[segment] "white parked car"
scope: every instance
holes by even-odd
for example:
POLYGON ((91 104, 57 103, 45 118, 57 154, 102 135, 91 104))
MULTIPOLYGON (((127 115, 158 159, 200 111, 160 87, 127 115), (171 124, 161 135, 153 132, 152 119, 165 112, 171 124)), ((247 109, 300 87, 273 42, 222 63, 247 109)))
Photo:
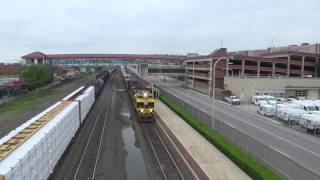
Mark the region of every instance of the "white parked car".
POLYGON ((277 106, 275 107, 280 108, 287 108, 296 109, 300 109, 300 106, 296 104, 288 103, 284 103, 282 104, 277 104, 277 106))
POLYGON ((265 97, 268 104, 275 105, 277 104, 276 98, 272 96, 268 95, 264 95, 263 97, 265 97))
POLYGON ((299 108, 306 111, 310 112, 317 111, 316 107, 312 101, 306 100, 299 100, 291 102, 294 104, 299 105, 299 108))
POLYGON ((276 114, 276 117, 282 120, 288 121, 289 117, 290 116, 286 113, 291 110, 290 108, 286 107, 278 107, 276 114))
POLYGON ((225 101, 231 104, 235 105, 239 105, 240 103, 240 99, 236 96, 227 96, 226 98, 225 96, 225 101))
POLYGON ((301 109, 290 109, 286 111, 288 112, 287 113, 288 119, 287 118, 288 123, 290 122, 292 124, 300 124, 301 120, 302 122, 302 117, 304 114, 308 114, 310 113, 306 111, 301 109))
POLYGON ((286 103, 287 102, 285 98, 277 97, 279 98, 276 98, 277 103, 279 104, 286 103))
POLYGON ((263 96, 253 96, 251 102, 256 105, 265 104, 267 104, 266 98, 263 96))
POLYGON ((317 111, 320 111, 320 100, 316 100, 314 101, 313 102, 314 106, 316 107, 317 111))
POLYGON ((313 131, 315 128, 319 128, 320 126, 320 115, 316 114, 303 114, 302 117, 302 121, 299 123, 308 130, 306 131, 310 130, 313 131))
POLYGON ((257 113, 262 115, 265 116, 274 116, 275 114, 275 110, 276 110, 275 106, 268 104, 262 103, 264 104, 260 104, 260 106, 257 112, 257 113))

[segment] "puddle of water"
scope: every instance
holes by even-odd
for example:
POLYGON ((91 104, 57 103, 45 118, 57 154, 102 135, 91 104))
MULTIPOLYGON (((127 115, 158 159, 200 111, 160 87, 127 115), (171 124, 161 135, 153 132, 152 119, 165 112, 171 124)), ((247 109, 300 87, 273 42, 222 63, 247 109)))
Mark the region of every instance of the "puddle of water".
POLYGON ((125 148, 128 154, 126 158, 126 171, 127 179, 138 180, 145 180, 149 179, 148 177, 146 168, 142 153, 139 147, 138 146, 138 142, 136 142, 135 132, 134 132, 130 118, 130 115, 127 104, 123 104, 121 110, 121 114, 124 124, 122 131, 122 137, 125 144, 125 148))

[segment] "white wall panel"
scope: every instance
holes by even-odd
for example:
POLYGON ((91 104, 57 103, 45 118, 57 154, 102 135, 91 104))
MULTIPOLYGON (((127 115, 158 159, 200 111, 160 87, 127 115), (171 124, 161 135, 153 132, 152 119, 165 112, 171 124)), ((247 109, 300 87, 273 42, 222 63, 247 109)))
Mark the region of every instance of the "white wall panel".
MULTIPOLYGON (((6 180, 22 180, 47 179, 61 156, 74 136, 80 125, 79 120, 83 121, 90 110, 95 100, 94 86, 90 86, 84 91, 82 95, 79 95, 76 99, 80 101, 81 107, 80 106, 81 117, 79 117, 79 102, 72 102, 30 137, 0 162, 0 175, 4 175, 6 180)), ((17 134, 22 130, 59 105, 62 102, 57 102, 57 103, 37 115, 11 132, 6 136, 0 139, 0 145, 17 134)), ((83 89, 85 87, 81 87, 64 98, 64 100, 68 99, 83 89)))
POLYGON ((82 86, 76 90, 68 95, 64 98, 61 100, 67 100, 76 94, 80 91, 84 89, 85 87, 86 86, 82 86))

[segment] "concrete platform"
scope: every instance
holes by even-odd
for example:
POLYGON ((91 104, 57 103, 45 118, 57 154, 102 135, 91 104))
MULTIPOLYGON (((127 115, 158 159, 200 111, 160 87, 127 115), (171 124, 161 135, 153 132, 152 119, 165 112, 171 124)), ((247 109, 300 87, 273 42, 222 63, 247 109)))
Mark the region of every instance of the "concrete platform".
POLYGON ((238 167, 222 153, 217 149, 209 142, 177 115, 164 104, 160 101, 155 102, 155 110, 162 121, 168 128, 188 153, 191 155, 193 159, 208 177, 209 179, 224 180, 235 180, 233 179, 242 180, 252 179, 238 167))

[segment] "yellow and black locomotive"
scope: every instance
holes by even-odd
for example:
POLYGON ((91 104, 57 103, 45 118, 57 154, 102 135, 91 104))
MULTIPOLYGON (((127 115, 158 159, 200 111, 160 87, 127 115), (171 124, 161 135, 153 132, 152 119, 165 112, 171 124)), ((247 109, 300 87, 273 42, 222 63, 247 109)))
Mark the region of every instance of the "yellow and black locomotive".
POLYGON ((130 96, 131 96, 134 107, 136 114, 140 121, 154 121, 154 104, 155 100, 153 94, 152 89, 145 86, 140 83, 141 82, 135 81, 128 81, 128 87, 130 96))

